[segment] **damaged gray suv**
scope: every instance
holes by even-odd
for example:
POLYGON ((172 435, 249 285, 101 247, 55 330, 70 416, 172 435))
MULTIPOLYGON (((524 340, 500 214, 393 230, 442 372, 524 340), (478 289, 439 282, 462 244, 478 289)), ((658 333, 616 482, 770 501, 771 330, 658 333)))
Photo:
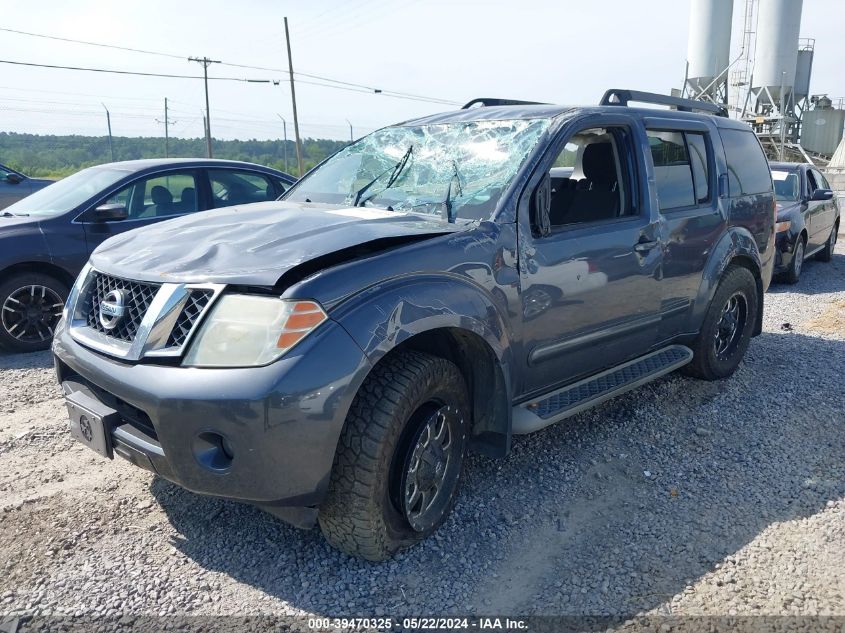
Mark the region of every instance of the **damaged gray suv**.
POLYGON ((428 536, 443 523, 455 503, 467 450, 504 458, 514 435, 536 431, 677 369, 709 381, 734 373, 753 337, 761 331, 763 300, 774 262, 774 196, 766 159, 754 133, 709 104, 615 89, 596 107, 567 107, 483 99, 478 107, 421 118, 377 131, 328 158, 279 200, 188 216, 116 236, 99 246, 74 286, 53 344, 58 378, 65 391, 73 436, 107 458, 117 455, 197 493, 252 503, 298 527, 320 526, 329 543, 351 554, 380 561, 428 536), (631 108, 632 101, 670 105, 673 109, 631 108))

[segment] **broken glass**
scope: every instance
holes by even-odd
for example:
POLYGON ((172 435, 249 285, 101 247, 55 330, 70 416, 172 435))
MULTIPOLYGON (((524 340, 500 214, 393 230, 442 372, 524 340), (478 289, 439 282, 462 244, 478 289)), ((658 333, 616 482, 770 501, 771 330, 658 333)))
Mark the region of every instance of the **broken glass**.
POLYGON ((294 188, 288 198, 295 201, 374 207, 395 211, 438 215, 451 220, 455 218, 483 219, 490 217, 503 193, 550 123, 548 118, 470 121, 414 126, 398 126, 381 129, 344 148, 294 188))

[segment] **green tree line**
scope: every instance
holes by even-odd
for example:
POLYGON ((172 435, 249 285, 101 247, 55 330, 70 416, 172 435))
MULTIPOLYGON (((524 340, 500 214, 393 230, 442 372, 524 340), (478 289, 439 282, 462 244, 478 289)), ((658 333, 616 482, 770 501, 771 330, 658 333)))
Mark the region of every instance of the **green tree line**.
MULTIPOLYGON (((0 132, 0 162, 29 176, 58 178, 66 176, 86 167, 111 162, 108 136, 46 135, 0 132)), ((212 146, 214 158, 246 161, 265 165, 284 171, 285 142, 280 140, 214 140, 212 146)), ((165 157, 165 139, 161 137, 113 137, 114 159, 118 161, 165 157)), ((326 157, 346 145, 344 141, 308 138, 303 140, 303 164, 306 171, 326 157)), ((169 138, 167 154, 171 157, 204 157, 206 152, 205 138, 189 139, 169 138)), ((290 139, 287 143, 288 170, 293 176, 297 175, 296 145, 290 139)))

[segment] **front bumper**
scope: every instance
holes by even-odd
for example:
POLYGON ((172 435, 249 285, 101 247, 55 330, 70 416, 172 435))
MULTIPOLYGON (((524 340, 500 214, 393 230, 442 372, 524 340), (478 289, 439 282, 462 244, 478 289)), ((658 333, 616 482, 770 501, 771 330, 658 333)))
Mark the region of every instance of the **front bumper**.
POLYGON ((327 488, 337 442, 352 399, 371 366, 365 355, 341 326, 329 320, 285 357, 265 367, 212 369, 123 362, 97 353, 74 341, 62 324, 56 332, 53 348, 58 379, 66 391, 87 389, 99 400, 118 412, 118 419, 109 429, 115 453, 191 491, 256 504, 296 524, 311 523, 317 512, 295 513, 292 508, 312 508, 321 502, 327 488), (209 445, 202 438, 225 437, 225 460, 206 460, 209 445))

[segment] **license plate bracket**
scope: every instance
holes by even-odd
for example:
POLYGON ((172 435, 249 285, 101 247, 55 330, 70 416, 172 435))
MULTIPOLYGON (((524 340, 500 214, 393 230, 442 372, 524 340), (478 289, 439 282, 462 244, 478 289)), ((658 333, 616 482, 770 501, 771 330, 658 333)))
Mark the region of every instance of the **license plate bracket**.
POLYGON ((70 428, 71 434, 74 438, 98 453, 113 460, 113 449, 111 441, 111 432, 119 414, 114 410, 87 393, 80 391, 72 391, 66 394, 65 399, 70 419, 70 428))

